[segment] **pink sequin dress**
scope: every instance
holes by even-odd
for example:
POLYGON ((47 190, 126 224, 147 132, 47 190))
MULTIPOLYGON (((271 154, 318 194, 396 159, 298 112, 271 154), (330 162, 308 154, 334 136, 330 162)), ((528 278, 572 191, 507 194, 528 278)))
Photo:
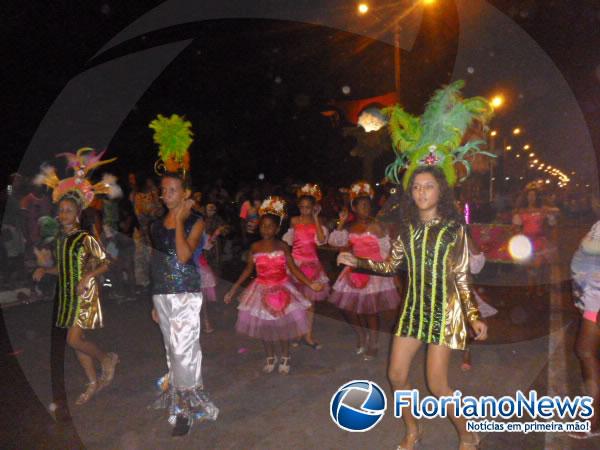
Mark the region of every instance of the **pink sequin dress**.
POLYGON ((296 288, 289 278, 287 268, 286 258, 283 251, 275 251, 268 253, 256 253, 252 256, 256 267, 257 277, 245 290, 240 299, 236 329, 239 333, 263 340, 270 341, 295 339, 306 334, 308 330, 307 310, 311 304, 296 288))
POLYGON ((314 281, 324 285, 324 289, 318 292, 314 291, 293 277, 293 282, 297 289, 302 293, 304 297, 311 301, 324 301, 330 294, 329 280, 318 257, 317 245, 327 243, 327 230, 323 227, 326 240, 319 244, 315 224, 305 224, 299 223, 288 230, 282 239, 292 247, 292 256, 295 263, 303 273, 310 281, 314 281))
MULTIPOLYGON (((383 311, 396 309, 401 301, 400 296, 394 284, 393 278, 359 273, 347 266, 340 274, 333 287, 333 291, 328 300, 339 308, 345 310, 360 314, 373 314, 383 311)), ((330 245, 342 247, 350 244, 352 253, 357 257, 379 261, 383 261, 388 257, 391 246, 389 236, 380 238, 369 232, 359 234, 335 230, 331 235, 329 241, 330 245)))

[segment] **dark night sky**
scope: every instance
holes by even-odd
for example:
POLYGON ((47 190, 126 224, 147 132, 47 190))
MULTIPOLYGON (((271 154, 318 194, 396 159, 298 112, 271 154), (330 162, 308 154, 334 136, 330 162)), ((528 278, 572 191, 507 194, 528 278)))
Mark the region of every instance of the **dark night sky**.
MULTIPOLYGON (((124 43, 92 60, 93 56, 114 36, 161 1, 125 2, 100 1, 24 3, 9 0, 2 17, 9 54, 5 61, 5 94, 3 123, 5 131, 3 175, 17 169, 23 155, 46 112, 69 80, 88 69, 135 51, 185 39, 194 40, 153 83, 128 114, 109 145, 109 152, 120 155, 122 166, 151 169, 155 151, 147 124, 157 113, 185 113, 194 124, 197 139, 193 146, 196 177, 254 178, 259 171, 276 179, 288 175, 325 180, 334 172, 340 181, 349 182, 360 168, 358 161, 348 156, 348 147, 319 113, 327 99, 351 99, 381 94, 393 90, 393 52, 390 45, 333 29, 294 22, 262 20, 223 20, 182 25, 157 31, 124 43), (349 96, 342 93, 343 85, 351 88, 349 96)), ((500 0, 490 2, 530 35, 562 73, 584 113, 597 151, 600 147, 600 60, 599 49, 600 10, 598 1, 518 1, 500 0)), ((416 113, 435 87, 449 80, 454 68, 459 29, 457 8, 452 0, 439 0, 438 12, 423 19, 413 47, 403 53, 403 92, 408 108, 416 113)), ((516 121, 533 122, 522 105, 514 105, 513 116, 498 117, 498 125, 508 127, 516 121)), ((536 92, 537 84, 514 86, 514 92, 536 92)), ((474 88, 490 89, 490 84, 473 79, 474 88)), ((543 142, 543 133, 538 124, 530 126, 543 142)), ((475 60, 476 75, 480 73, 475 60)))

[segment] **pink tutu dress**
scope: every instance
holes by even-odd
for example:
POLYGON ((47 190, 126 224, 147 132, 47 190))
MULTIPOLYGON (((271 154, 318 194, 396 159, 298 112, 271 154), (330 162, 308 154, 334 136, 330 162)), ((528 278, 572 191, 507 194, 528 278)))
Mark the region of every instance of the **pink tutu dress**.
POLYGON ((245 290, 240 299, 236 329, 239 333, 263 340, 270 341, 295 339, 306 334, 309 329, 306 310, 310 307, 311 303, 303 297, 288 277, 286 258, 283 251, 275 251, 268 253, 256 253, 252 256, 256 267, 257 277, 245 290))
MULTIPOLYGON (((329 299, 331 303, 335 304, 338 308, 360 314, 375 314, 381 311, 392 310, 397 308, 401 300, 392 277, 375 276, 355 272, 353 268, 347 267, 340 274, 333 287, 333 292, 329 299)), ((389 236, 379 238, 370 232, 360 233, 349 233, 345 230, 337 230, 331 233, 329 240, 330 244, 337 247, 343 247, 349 244, 354 255, 360 258, 370 259, 376 261, 384 261, 388 257, 391 245, 389 236)))
POLYGON ((327 231, 325 227, 322 227, 325 235, 325 242, 318 242, 315 224, 305 224, 299 223, 287 231, 283 237, 282 240, 292 247, 292 256, 295 263, 307 278, 312 282, 317 282, 323 285, 324 289, 318 292, 314 291, 299 281, 293 278, 292 282, 305 298, 311 301, 321 301, 327 299, 330 291, 328 278, 318 257, 317 246, 327 243, 327 231))

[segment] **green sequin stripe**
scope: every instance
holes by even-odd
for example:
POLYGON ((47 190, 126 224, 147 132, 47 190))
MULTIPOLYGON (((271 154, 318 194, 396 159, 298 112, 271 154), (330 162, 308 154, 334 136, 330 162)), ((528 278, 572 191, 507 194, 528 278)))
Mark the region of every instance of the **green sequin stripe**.
POLYGON ((417 281, 416 266, 416 258, 414 245, 415 235, 412 225, 410 227, 410 245, 412 262, 412 266, 413 274, 415 275, 412 281, 413 293, 413 302, 410 314, 409 326, 408 331, 408 335, 412 335, 413 321, 414 315, 414 311, 416 304, 417 292, 416 279, 417 281))
POLYGON ((62 267, 63 267, 61 255, 62 254, 61 247, 61 240, 57 238, 56 243, 56 249, 57 267, 59 276, 58 289, 58 305, 57 318, 57 322, 60 321, 60 317, 62 313, 61 305, 63 293, 63 287, 61 282, 63 278, 60 276, 62 272, 62 267))
MULTIPOLYGON (((76 269, 73 271, 77 273, 77 283, 81 280, 82 276, 83 267, 82 262, 82 256, 85 251, 85 246, 82 244, 73 259, 75 260, 76 264, 76 269)), ((77 293, 75 293, 75 297, 77 300, 75 303, 75 313, 74 317, 78 317, 80 310, 80 304, 79 297, 77 293)), ((73 312, 73 308, 71 308, 70 313, 68 319, 69 323, 71 319, 71 312, 73 312)))
POLYGON ((59 260, 61 277, 60 278, 62 282, 60 283, 61 289, 60 288, 59 306, 60 310, 59 319, 59 325, 64 325, 64 319, 65 311, 67 307, 67 296, 66 292, 67 288, 66 257, 66 250, 68 242, 68 237, 65 237, 62 243, 62 248, 60 249, 59 256, 60 256, 59 260))
POLYGON ((75 270, 73 266, 74 261, 77 256, 73 252, 76 245, 85 237, 85 233, 82 232, 75 236, 69 244, 68 239, 65 241, 64 250, 68 249, 68 259, 63 250, 63 256, 68 264, 68 272, 65 276, 65 280, 67 275, 70 277, 70 283, 68 295, 68 298, 64 298, 66 307, 68 300, 68 305, 63 312, 63 317, 62 324, 64 325, 70 322, 74 306, 77 308, 78 304, 75 290, 77 282, 75 270), (64 321, 64 314, 68 310, 67 322, 64 321))
MULTIPOLYGON (((404 321, 407 312, 408 300, 410 296, 410 288, 412 278, 410 269, 408 271, 408 284, 409 288, 406 291, 404 302, 404 306, 396 332, 396 336, 400 334, 404 321)), ((406 248, 401 240, 404 250, 405 248, 404 255, 405 258, 411 258, 407 251, 406 253, 406 248)), ((407 262, 410 264, 410 261, 407 262)))
POLYGON ((432 285, 431 302, 430 321, 428 333, 428 337, 427 342, 431 342, 432 338, 433 326, 435 322, 435 309, 436 303, 435 303, 437 291, 437 277, 438 267, 439 253, 441 245, 441 240, 448 227, 446 224, 440 231, 437 237, 434 250, 433 269, 432 285))
MULTIPOLYGON (((447 284, 445 281, 443 284, 443 292, 442 296, 443 298, 442 305, 443 303, 442 314, 442 324, 440 330, 439 344, 443 344, 445 341, 445 335, 446 317, 447 295, 447 284)), ((450 243, 446 249, 443 260, 443 278, 444 282, 447 278, 447 261, 450 250, 454 247, 454 243, 450 243)))
POLYGON ((427 240, 429 231, 429 227, 426 226, 423 236, 421 252, 421 260, 420 277, 421 281, 420 290, 420 299, 419 322, 419 326, 417 335, 417 339, 421 339, 422 332, 424 319, 424 302, 425 280, 425 266, 427 247, 427 240))

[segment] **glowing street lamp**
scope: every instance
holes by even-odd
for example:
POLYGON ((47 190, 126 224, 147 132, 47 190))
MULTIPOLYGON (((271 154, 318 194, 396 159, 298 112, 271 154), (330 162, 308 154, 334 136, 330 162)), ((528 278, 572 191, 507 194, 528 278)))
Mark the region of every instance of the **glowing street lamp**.
POLYGON ((490 101, 491 104, 494 109, 498 109, 499 108, 503 105, 504 101, 504 97, 501 95, 495 95, 490 101))
POLYGON ((527 145, 524 145, 523 149, 525 150, 529 150, 530 149, 530 145, 529 144, 525 144, 527 145))
POLYGON ((368 4, 364 3, 360 3, 357 8, 358 12, 362 15, 366 14, 369 10, 369 8, 368 4))
POLYGON ((534 157, 535 155, 534 151, 533 153, 532 151, 530 154, 529 152, 529 157, 534 157))
POLYGON ((517 128, 514 129, 513 132, 514 135, 518 135, 521 134, 521 129, 517 127, 517 128))
POLYGON ((507 145, 506 148, 507 151, 509 151, 513 148, 512 147, 511 145, 507 145))
POLYGON ((496 130, 492 130, 490 133, 490 136, 495 137, 497 135, 497 131, 496 130))

